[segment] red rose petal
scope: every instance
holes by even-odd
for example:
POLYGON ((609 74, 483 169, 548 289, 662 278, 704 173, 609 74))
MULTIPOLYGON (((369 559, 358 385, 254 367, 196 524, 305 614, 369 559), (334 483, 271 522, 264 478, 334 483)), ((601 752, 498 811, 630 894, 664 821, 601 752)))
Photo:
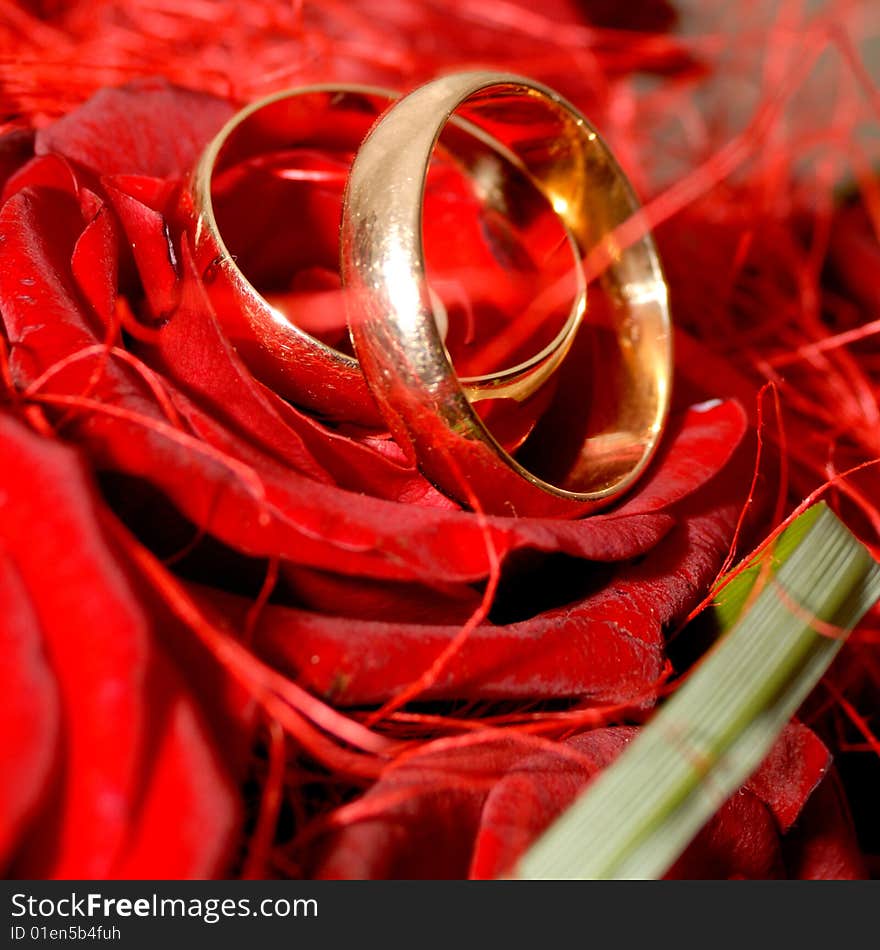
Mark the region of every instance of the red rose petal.
POLYGON ((702 829, 684 853, 665 876, 671 879, 773 879, 786 877, 777 827, 770 809, 755 795, 743 788, 726 802, 702 829))
MULTIPOLYGON (((142 819, 141 835, 161 840, 174 826, 191 845, 174 858, 173 872, 190 875, 218 872, 237 818, 234 794, 214 751, 214 739, 206 731, 177 673, 157 648, 144 607, 137 600, 125 572, 100 529, 99 502, 73 452, 34 435, 7 416, 0 416, 0 439, 5 457, 15 457, 17 465, 0 470, 0 542, 9 553, 31 603, 57 683, 63 717, 58 780, 45 814, 16 858, 15 873, 22 876, 93 877, 137 873, 136 851, 129 851, 132 823, 142 819), (189 769, 198 763, 197 794, 186 794, 194 780, 189 769), (173 713, 164 743, 162 717, 173 713)), ((154 861, 148 868, 150 874, 159 869, 154 861)))
POLYGON ((856 880, 868 877, 866 868, 839 783, 833 774, 818 787, 804 807, 797 822, 784 842, 784 852, 790 877, 806 880, 856 880))
POLYGON ((181 183, 172 179, 159 178, 149 174, 117 174, 102 176, 101 183, 104 188, 111 189, 128 197, 165 217, 173 214, 177 208, 181 192, 181 183))
POLYGON ((716 400, 687 408, 681 441, 667 436, 662 442, 656 459, 636 491, 616 512, 620 515, 665 509, 686 497, 710 479, 723 467, 739 445, 748 423, 744 408, 734 400, 716 400), (727 450, 722 460, 720 447, 726 444, 727 450))
POLYGON ((48 155, 32 159, 9 178, 5 185, 0 202, 4 202, 14 194, 29 187, 46 187, 76 195, 80 189, 74 171, 63 157, 56 155, 48 155))
POLYGON ((239 814, 238 792, 229 782, 218 760, 218 736, 207 736, 199 709, 186 694, 181 692, 178 678, 170 665, 156 664, 149 706, 151 755, 149 769, 142 779, 144 785, 131 811, 129 833, 124 850, 113 869, 113 876, 123 879, 153 879, 208 878, 223 872, 236 844, 239 814))
POLYGON ((346 618, 394 623, 439 625, 462 624, 479 608, 484 597, 476 586, 468 583, 432 584, 405 582, 380 581, 367 578, 355 578, 285 563, 280 567, 285 589, 290 591, 288 600, 303 608, 333 617, 343 613, 346 618))
POLYGON ((190 172, 206 144, 235 110, 231 105, 216 97, 175 87, 162 79, 139 79, 119 88, 101 90, 80 108, 37 132, 35 148, 38 155, 58 153, 98 174, 145 174, 160 177, 181 177, 190 172))
POLYGON ((572 803, 590 779, 616 758, 637 732, 634 728, 596 729, 572 738, 565 745, 581 754, 579 761, 546 751, 524 758, 497 783, 487 796, 481 812, 480 825, 475 840, 468 876, 479 879, 492 879, 503 875, 512 869, 516 861, 553 819, 572 803))
POLYGON ((792 723, 786 729, 758 770, 745 786, 769 806, 781 830, 786 833, 797 819, 806 801, 824 777, 831 763, 831 756, 828 750, 812 730, 800 723, 792 723))
POLYGON ((165 218, 159 213, 137 199, 110 185, 105 183, 107 195, 121 223, 139 271, 150 275, 143 282, 144 290, 151 312, 151 317, 156 320, 165 320, 177 306, 180 298, 180 286, 176 254, 165 218))
POLYGON ((5 532, 0 528, 0 680, 4 685, 4 697, 0 713, 0 812, 4 815, 0 828, 0 868, 6 867, 29 824, 40 801, 47 790, 52 766, 55 761, 60 726, 58 692, 43 649, 39 619, 11 556, 6 550, 5 532))
POLYGON ((118 227, 109 208, 102 206, 77 239, 71 258, 71 272, 81 293, 105 326, 109 327, 112 321, 117 293, 119 264, 119 238, 118 227))

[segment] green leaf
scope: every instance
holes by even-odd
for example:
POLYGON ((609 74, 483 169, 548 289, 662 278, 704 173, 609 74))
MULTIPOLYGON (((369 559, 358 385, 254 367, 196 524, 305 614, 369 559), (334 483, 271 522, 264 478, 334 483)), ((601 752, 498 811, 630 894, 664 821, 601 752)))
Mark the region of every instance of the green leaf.
POLYGON ((520 860, 516 877, 534 879, 648 879, 662 877, 712 815, 754 773, 791 717, 827 669, 849 631, 880 596, 880 569, 872 557, 825 505, 816 506, 797 519, 772 548, 773 569, 761 575, 761 563, 754 563, 724 590, 717 611, 723 629, 732 626, 623 753, 547 831, 520 860), (760 576, 767 580, 763 590, 752 592, 760 576))
MULTIPOLYGON (((729 630, 739 618, 764 566, 764 559, 759 556, 754 559, 749 566, 726 584, 720 592, 715 608, 717 621, 722 630, 729 630)), ((779 568, 791 555, 823 512, 829 510, 823 502, 808 509, 781 533, 770 550, 770 571, 774 576, 779 568)))

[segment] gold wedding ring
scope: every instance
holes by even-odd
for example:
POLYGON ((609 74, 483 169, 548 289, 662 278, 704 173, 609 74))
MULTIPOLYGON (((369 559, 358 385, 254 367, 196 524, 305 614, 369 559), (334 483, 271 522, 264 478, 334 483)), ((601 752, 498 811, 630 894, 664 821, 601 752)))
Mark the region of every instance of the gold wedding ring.
MULTIPOLYGON (((672 358, 667 286, 650 232, 625 247, 615 243, 615 229, 640 209, 638 201, 611 152, 584 117, 553 90, 515 75, 472 71, 438 78, 397 101, 380 119, 361 146, 349 175, 342 218, 341 259, 352 338, 362 371, 390 429, 400 445, 438 487, 465 504, 491 513, 566 516, 582 515, 617 500, 643 472, 655 451, 668 411, 672 358), (553 349, 554 403, 514 458, 501 447, 474 409, 467 383, 457 377, 438 328, 426 276, 423 248, 423 197, 427 172, 437 139, 453 115, 482 130, 544 193, 572 236, 581 261, 606 260, 589 288, 587 317, 578 335, 578 360, 559 361, 573 342, 568 337, 553 349)), ((472 167, 472 174, 485 176, 484 191, 491 194, 495 172, 491 167, 472 167)), ((506 381, 516 387, 521 381, 514 371, 506 381)))
MULTIPOLYGON (((218 223, 213 191, 217 178, 271 152, 336 145, 355 151, 378 117, 398 95, 378 88, 336 84, 304 87, 269 96, 239 111, 208 145, 192 177, 191 188, 196 213, 195 254, 211 300, 229 338, 256 376, 283 396, 327 419, 385 427, 356 359, 310 335, 252 284, 229 248, 218 223)), ((461 120, 452 120, 443 143, 465 175, 484 176, 491 169, 494 186, 484 197, 486 205, 504 214, 509 206, 548 201, 542 191, 536 189, 519 162, 483 131, 461 120)), ((530 358, 499 371, 460 380, 472 402, 500 398, 525 399, 542 386, 558 367, 575 337, 584 311, 585 291, 581 270, 577 267, 578 281, 567 319, 553 340, 530 358)), ((422 289, 431 300, 431 313, 442 316, 442 305, 420 275, 422 289)), ((292 229, 308 226, 306 222, 292 220, 281 224, 292 229)), ((573 264, 577 259, 575 240, 569 235, 573 264)), ((386 175, 380 187, 396 187, 386 175)))

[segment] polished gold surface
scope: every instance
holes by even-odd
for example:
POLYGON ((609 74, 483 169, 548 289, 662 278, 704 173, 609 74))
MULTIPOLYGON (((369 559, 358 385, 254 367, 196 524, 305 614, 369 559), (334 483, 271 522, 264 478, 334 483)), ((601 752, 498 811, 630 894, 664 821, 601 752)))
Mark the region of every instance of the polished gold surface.
POLYGON ((554 91, 520 77, 486 71, 445 76, 417 89, 387 111, 360 148, 349 177, 342 220, 341 259, 354 346, 368 384, 397 440, 438 487, 467 505, 506 514, 581 515, 613 502, 640 476, 654 454, 668 411, 672 359, 667 287, 650 233, 624 249, 613 244, 613 231, 640 208, 613 155, 584 117, 554 91), (479 385, 457 378, 439 330, 425 273, 422 212, 426 175, 438 137, 454 112, 487 134, 528 173, 562 219, 582 260, 605 262, 601 274, 588 291, 591 312, 595 285, 607 303, 610 333, 595 332, 589 343, 592 364, 568 378, 554 425, 562 432, 569 412, 578 443, 561 454, 536 437, 514 458, 496 441, 471 404, 488 390, 523 399, 565 366, 563 358, 581 329, 584 307, 582 288, 568 324, 549 352, 479 385))
MULTIPOLYGON (((255 288, 237 264, 218 225, 212 193, 215 176, 230 161, 268 149, 321 144, 321 138, 341 138, 343 129, 353 129, 357 140, 349 143, 353 151, 381 113, 398 95, 382 88, 334 84, 304 87, 278 93, 251 104, 234 115, 205 150, 190 182, 196 213, 195 244, 199 265, 211 275, 209 294, 219 307, 228 302, 220 316, 228 335, 254 373, 283 396, 326 417, 369 425, 383 424, 363 377, 357 360, 311 336, 255 288)), ((476 188, 481 180, 492 182, 483 195, 486 205, 501 210, 522 199, 547 203, 544 194, 536 190, 515 156, 480 129, 456 119, 444 144, 465 174, 474 176, 476 188)), ((585 289, 581 271, 568 316, 555 338, 535 355, 516 365, 485 375, 461 379, 472 401, 505 398, 524 400, 538 390, 555 371, 574 340, 584 313, 585 289)), ((569 236, 574 261, 577 254, 576 240, 569 236)), ((397 184, 385 179, 380 187, 395 189, 397 184)), ((432 312, 442 309, 436 297, 432 297, 432 312)), ((410 283, 394 279, 395 287, 410 283)))

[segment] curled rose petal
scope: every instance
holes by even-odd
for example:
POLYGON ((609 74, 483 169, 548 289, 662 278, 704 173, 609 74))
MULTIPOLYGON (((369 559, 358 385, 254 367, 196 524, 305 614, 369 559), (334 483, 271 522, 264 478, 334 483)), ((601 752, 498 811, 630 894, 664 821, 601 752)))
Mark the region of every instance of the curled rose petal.
MULTIPOLYGON (((119 238, 118 227, 109 208, 101 205, 92 219, 85 227, 77 240, 71 255, 71 272, 75 282, 87 302, 100 319, 102 325, 109 329, 112 323, 117 295, 119 268, 119 238)), ((101 200, 95 198, 96 204, 101 200)))
POLYGON ((831 757, 826 747, 811 730, 801 723, 792 722, 764 761, 761 768, 749 781, 748 788, 769 805, 776 821, 782 831, 787 832, 795 822, 806 800, 824 776, 831 763, 831 757))
POLYGON ((150 280, 142 282, 149 306, 151 319, 164 320, 178 304, 180 293, 178 266, 175 250, 164 216, 140 200, 105 182, 104 187, 125 233, 139 271, 149 270, 150 280))
POLYGON ((33 158, 12 174, 5 184, 3 195, 3 201, 13 194, 29 187, 47 187, 67 192, 76 195, 80 187, 73 168, 62 156, 51 154, 33 158))

